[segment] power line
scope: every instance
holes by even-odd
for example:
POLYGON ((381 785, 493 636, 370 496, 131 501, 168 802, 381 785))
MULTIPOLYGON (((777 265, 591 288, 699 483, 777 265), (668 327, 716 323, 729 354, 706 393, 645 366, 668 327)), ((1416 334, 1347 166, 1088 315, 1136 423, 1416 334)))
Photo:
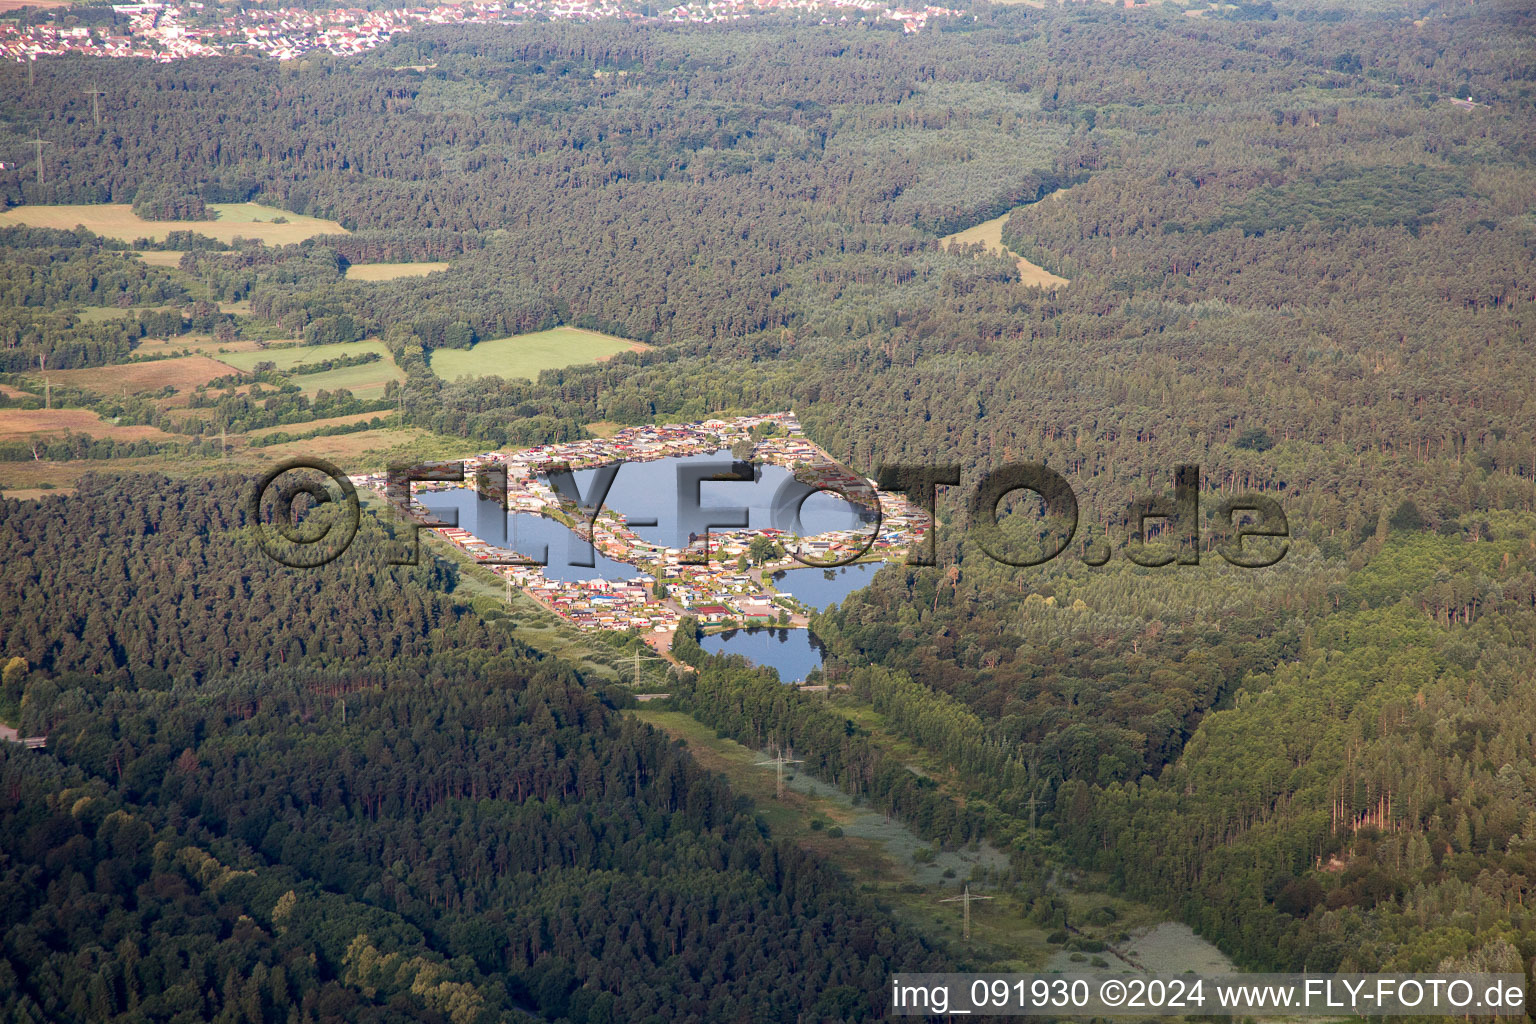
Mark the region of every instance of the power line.
POLYGON ((993 897, 970 894, 968 883, 962 895, 943 899, 939 903, 962 902, 963 906, 963 938, 968 941, 971 936, 971 915, 970 904, 974 901, 995 899, 993 897))
POLYGON ((51 145, 51 141, 43 140, 40 136, 31 140, 27 140, 27 144, 33 145, 35 150, 35 155, 38 185, 40 190, 44 185, 45 181, 44 174, 44 168, 42 154, 42 147, 46 145, 51 145))
POLYGON ((92 107, 94 120, 97 127, 101 125, 101 119, 99 105, 100 96, 106 95, 104 91, 96 87, 87 90, 83 90, 83 94, 91 97, 92 101, 92 107))
MULTIPOLYGON (((633 653, 633 685, 638 688, 642 684, 641 669, 641 663, 642 655, 640 651, 640 647, 637 645, 633 653)), ((651 655, 644 655, 646 661, 665 661, 665 659, 651 655)))
POLYGON ((776 798, 782 801, 784 788, 784 765, 804 763, 800 760, 785 757, 781 749, 775 758, 757 763, 757 766, 763 766, 772 765, 776 766, 777 778, 777 785, 776 798))

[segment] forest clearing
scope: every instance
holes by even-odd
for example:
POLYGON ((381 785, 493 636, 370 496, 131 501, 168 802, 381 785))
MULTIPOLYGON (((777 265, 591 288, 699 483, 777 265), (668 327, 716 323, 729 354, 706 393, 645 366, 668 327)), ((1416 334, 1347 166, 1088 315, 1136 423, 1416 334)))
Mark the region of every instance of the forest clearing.
MULTIPOLYGON (((272 245, 293 244, 320 234, 347 234, 346 229, 334 221, 315 218, 256 203, 208 204, 208 208, 217 213, 217 219, 192 221, 147 220, 134 213, 130 203, 106 204, 28 204, 0 213, 0 227, 20 224, 37 227, 71 230, 81 225, 98 235, 131 243, 141 239, 162 240, 172 231, 190 231, 228 243, 239 237, 261 240, 272 245), (287 223, 272 223, 278 217, 286 219, 287 223)), ((157 256, 151 265, 167 265, 168 257, 157 256)))
POLYGON ((404 374, 392 360, 386 347, 376 339, 360 341, 313 346, 292 345, 225 353, 222 359, 237 369, 249 372, 261 363, 270 362, 281 372, 300 366, 317 364, 332 360, 373 354, 379 357, 375 361, 294 376, 292 380, 310 397, 322 390, 331 391, 344 388, 361 400, 381 398, 389 382, 404 380, 404 374))
POLYGON ((432 353, 431 368, 439 378, 450 381, 463 377, 500 377, 534 379, 544 370, 561 368, 582 363, 603 362, 624 351, 643 351, 647 346, 627 339, 575 327, 558 327, 553 329, 480 342, 468 349, 437 349, 432 353))
POLYGON ((150 266, 169 268, 174 268, 179 266, 183 253, 176 250, 147 250, 135 252, 133 256, 150 266))
POLYGON ((261 363, 272 363, 278 371, 285 371, 297 366, 321 363, 330 360, 358 355, 377 354, 382 361, 390 358, 387 349, 377 340, 360 341, 318 345, 287 344, 262 348, 255 347, 224 353, 220 360, 241 371, 252 371, 261 363))
POLYGON ((347 268, 346 278, 353 281, 376 282, 395 280, 400 278, 425 276, 429 274, 447 270, 449 266, 448 262, 438 261, 429 262, 352 264, 347 268))
POLYGON ((1021 283, 1026 286, 1054 290, 1070 283, 1069 279, 1056 275, 1019 255, 1003 245, 1001 238, 1003 228, 1012 212, 947 236, 943 240, 944 246, 982 244, 995 254, 1013 257, 1017 262, 1021 283))

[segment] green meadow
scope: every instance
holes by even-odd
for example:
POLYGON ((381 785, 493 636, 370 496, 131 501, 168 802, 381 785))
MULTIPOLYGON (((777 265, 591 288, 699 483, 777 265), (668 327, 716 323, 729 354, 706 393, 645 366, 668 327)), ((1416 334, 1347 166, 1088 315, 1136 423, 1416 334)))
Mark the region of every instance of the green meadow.
POLYGON ((332 391, 344 387, 359 398, 368 399, 382 397, 387 382, 403 380, 404 375, 395 364, 384 345, 377 339, 349 343, 313 346, 296 346, 221 353, 219 359, 231 366, 248 371, 253 370, 258 363, 270 361, 281 371, 300 365, 318 363, 330 359, 373 352, 380 355, 379 361, 293 377, 293 381, 311 395, 322 389, 332 391))
MULTIPOLYGON (((389 352, 379 340, 365 340, 347 343, 311 346, 298 345, 220 353, 220 360, 238 369, 250 371, 260 362, 272 362, 278 370, 285 370, 298 365, 317 363, 336 358, 374 352, 380 355, 382 361, 393 365, 389 352)), ((378 363, 371 363, 357 369, 377 369, 378 363)))
POLYGON ((430 365, 436 375, 445 380, 494 376, 533 379, 544 370, 606 360, 621 352, 642 350, 644 346, 630 340, 573 327, 559 327, 549 330, 480 342, 468 349, 438 349, 431 354, 430 365))

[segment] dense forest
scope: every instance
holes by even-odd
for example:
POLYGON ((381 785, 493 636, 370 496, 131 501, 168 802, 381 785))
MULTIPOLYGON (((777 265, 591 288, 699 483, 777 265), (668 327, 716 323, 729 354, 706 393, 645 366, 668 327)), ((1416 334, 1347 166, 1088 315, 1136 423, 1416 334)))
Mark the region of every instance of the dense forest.
MULTIPOLYGON (((585 437, 585 424, 686 421, 724 412, 795 409, 808 433, 872 477, 883 465, 959 464, 967 488, 992 467, 1044 461, 1070 481, 1082 507, 1079 534, 1049 565, 1016 570, 990 559, 969 536, 960 488, 940 493, 937 566, 894 566, 815 624, 832 681, 943 762, 952 788, 925 787, 827 704, 680 643, 679 703, 700 721, 750 744, 797 741, 810 769, 946 844, 989 838, 1011 852, 1013 881, 1043 887, 1044 864, 1104 872, 1122 890, 1178 913, 1247 967, 1531 970, 1536 924, 1536 65, 1531 10, 1515 2, 1417 5, 1413 11, 1252 5, 1199 18, 1086 4, 1057 10, 986 9, 904 38, 895 32, 779 24, 424 29, 353 61, 104 63, 99 127, 69 61, 7 75, 3 120, 14 136, 50 139, 46 186, 29 162, 0 171, 5 203, 132 202, 145 189, 338 219, 351 233, 281 247, 186 240, 177 269, 142 265, 80 231, 0 235, 0 369, 109 364, 157 331, 184 329, 143 319, 89 323, 79 307, 249 302, 230 329, 315 343, 378 337, 406 375, 391 397, 403 420, 466 448, 585 437), (431 373, 432 351, 557 325, 584 325, 654 345, 534 379, 443 382, 431 373), (1172 492, 1176 465, 1199 465, 1201 564, 1146 569, 1128 562, 1133 501, 1172 492), (1264 571, 1229 567, 1210 552, 1225 497, 1258 491, 1281 502, 1289 551, 1264 571), (1023 287, 1014 262, 942 235, 1009 213, 1002 238, 1019 255, 1071 280, 1054 291, 1023 287), (361 260, 450 260, 430 277, 364 284, 344 275, 361 260), (1103 543, 1111 560, 1090 567, 1083 550, 1103 543)), ((758 1004, 730 983, 731 1013, 695 1003, 705 977, 746 978, 737 936, 704 913, 706 950, 670 948, 667 925, 604 916, 630 903, 602 885, 717 897, 819 946, 795 956, 867 999, 877 967, 933 956, 852 902, 832 906, 823 928, 784 894, 798 885, 841 890, 779 850, 786 875, 760 891, 756 867, 770 854, 747 813, 680 764, 670 796, 647 790, 636 821, 602 819, 603 781, 659 741, 617 723, 569 673, 443 602, 453 580, 367 566, 380 534, 329 579, 250 577, 238 515, 209 498, 216 486, 90 483, 96 501, 3 507, 14 596, 0 652, 24 658, 47 698, 22 718, 91 741, 27 762, 10 809, 43 836, 13 858, 164 888, 193 918, 245 920, 250 956, 272 971, 301 947, 327 950, 312 972, 283 966, 291 991, 361 1020, 461 999, 554 1019, 732 1018, 770 1003, 845 1020, 854 1009, 802 1006, 791 987, 758 1004), (409 829, 501 828, 518 805, 482 810, 475 751, 439 750, 416 722, 496 721, 508 745, 526 716, 575 728, 551 815, 570 830, 551 890, 508 888, 509 873, 478 851, 414 843, 409 829), (575 949, 598 931, 664 967, 656 1002, 595 1009, 608 958, 600 966, 575 949), (372 787, 392 748, 345 731, 398 722, 423 733, 395 782, 411 798, 372 787), (355 901, 346 935, 312 936, 294 922, 307 893, 355 901), (670 882, 615 853, 658 842, 696 873, 670 882), (514 922, 525 944, 489 955, 470 938, 476 921, 514 922), (133 816, 147 836, 120 858, 105 811, 133 816), (101 826, 43 795, 100 792, 101 826), (140 738, 175 729, 128 785, 140 738), (251 692, 246 718, 197 695, 251 692), (229 792, 191 794, 189 778, 241 780, 229 792), (278 876, 188 888, 223 871, 278 876), (729 967, 666 963, 718 951, 729 967), (354 697, 349 726, 323 687, 354 697), (307 844, 330 835, 335 866, 307 844)), ((293 424, 317 412, 280 393, 209 395, 199 414, 214 429, 293 424)), ((95 982, 65 974, 61 925, 11 957, 58 958, 58 982, 28 994, 46 1015, 95 982)), ((128 1010, 128 954, 99 953, 114 1013, 128 1010)), ((45 884, 26 889, 27 915, 48 915, 45 884)))
POLYGON ((5 697, 26 730, 50 736, 47 754, 0 746, 5 933, 0 942, 0 1003, 8 1020, 320 1020, 817 1021, 867 1019, 877 1011, 888 971, 951 963, 854 896, 845 883, 795 848, 770 841, 751 808, 662 735, 614 712, 610 693, 517 642, 504 621, 472 612, 450 596, 456 576, 446 564, 386 568, 384 527, 370 524, 335 573, 284 569, 258 551, 241 512, 246 479, 232 476, 191 483, 141 476, 89 478, 73 499, 3 503, 8 602, 5 619, 5 697), (53 551, 45 573, 28 552, 53 551))

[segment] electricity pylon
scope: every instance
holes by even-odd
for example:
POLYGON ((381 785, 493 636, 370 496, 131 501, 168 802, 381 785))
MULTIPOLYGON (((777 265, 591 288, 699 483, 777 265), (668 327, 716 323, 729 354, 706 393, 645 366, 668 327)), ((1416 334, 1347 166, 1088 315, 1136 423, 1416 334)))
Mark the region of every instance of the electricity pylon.
POLYGON ((83 90, 83 94, 91 97, 92 101, 92 108, 95 125, 99 127, 101 123, 99 104, 100 97, 106 93, 98 88, 94 87, 87 90, 83 90))
POLYGON ((757 763, 757 766, 763 766, 772 765, 776 766, 777 780, 776 798, 782 800, 784 788, 784 765, 804 763, 800 760, 785 757, 781 749, 779 753, 775 758, 757 763))
POLYGON ((32 140, 27 140, 27 144, 33 145, 35 149, 36 168, 38 184, 40 191, 45 182, 44 173, 44 168, 42 156, 42 147, 53 143, 37 137, 32 140))
POLYGON ((971 935, 971 914, 970 905, 973 901, 993 899, 995 897, 974 895, 969 892, 969 885, 967 884, 962 895, 943 899, 939 901, 943 903, 956 902, 963 902, 963 938, 968 941, 971 935))
POLYGON ((637 688, 642 684, 641 667, 641 662, 643 656, 646 661, 665 661, 665 659, 652 655, 641 656, 640 647, 637 645, 633 653, 633 676, 632 685, 637 688))

